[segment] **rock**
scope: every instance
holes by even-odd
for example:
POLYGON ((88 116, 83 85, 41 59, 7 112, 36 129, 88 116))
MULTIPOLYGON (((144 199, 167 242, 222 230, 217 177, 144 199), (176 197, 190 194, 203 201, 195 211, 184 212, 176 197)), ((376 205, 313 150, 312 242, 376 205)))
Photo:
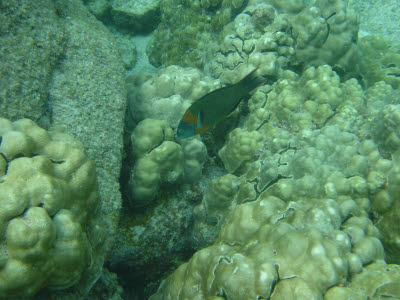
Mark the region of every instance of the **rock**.
POLYGON ((155 29, 159 22, 160 18, 160 7, 159 9, 160 0, 113 0, 112 3, 111 15, 116 25, 120 27, 127 28, 142 32, 150 32, 155 29))
POLYGON ((58 15, 54 2, 50 0, 36 1, 23 0, 19 1, 6 0, 1 2, 0 27, 0 115, 11 120, 16 120, 23 117, 29 118, 37 122, 44 127, 49 127, 49 116, 45 106, 48 96, 48 87, 51 75, 63 51, 65 38, 64 26, 58 15))
POLYGON ((111 232, 110 237, 111 239, 117 227, 122 200, 119 190, 119 178, 122 161, 123 143, 122 139, 126 101, 125 83, 124 76, 125 72, 116 43, 112 35, 87 9, 81 1, 68 1, 58 4, 58 9, 64 17, 62 21, 68 38, 65 43, 65 50, 62 58, 52 75, 48 90, 49 96, 48 104, 52 121, 51 128, 65 131, 77 137, 84 145, 88 156, 95 161, 101 201, 101 210, 111 232))

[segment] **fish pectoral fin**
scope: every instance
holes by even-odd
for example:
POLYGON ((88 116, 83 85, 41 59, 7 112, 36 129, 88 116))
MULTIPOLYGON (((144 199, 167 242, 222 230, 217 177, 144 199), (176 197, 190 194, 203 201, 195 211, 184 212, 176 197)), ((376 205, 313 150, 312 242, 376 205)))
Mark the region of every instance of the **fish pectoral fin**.
POLYGON ((237 106, 225 116, 227 117, 225 118, 228 118, 234 115, 238 112, 237 110, 238 106, 237 106))
POLYGON ((202 111, 199 111, 197 118, 197 122, 196 127, 199 128, 204 128, 203 118, 203 114, 202 111))
POLYGON ((206 125, 201 128, 195 128, 195 133, 198 134, 204 132, 210 128, 211 127, 207 124, 204 124, 206 125))

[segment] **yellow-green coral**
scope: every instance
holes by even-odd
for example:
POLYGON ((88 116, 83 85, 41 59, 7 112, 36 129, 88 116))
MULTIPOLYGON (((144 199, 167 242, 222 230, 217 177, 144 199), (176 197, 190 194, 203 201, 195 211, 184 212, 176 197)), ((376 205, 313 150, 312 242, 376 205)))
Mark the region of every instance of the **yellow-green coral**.
POLYGON ((202 67, 205 62, 204 56, 208 49, 212 47, 212 43, 216 38, 214 33, 218 31, 231 20, 236 11, 241 8, 244 2, 243 0, 204 0, 200 1, 194 0, 164 0, 161 5, 162 20, 155 32, 148 46, 147 51, 151 64, 158 66, 167 66, 175 64, 181 66, 202 67))
POLYGON ((380 189, 373 197, 372 207, 379 213, 379 221, 377 225, 382 234, 382 240, 385 247, 388 262, 400 264, 400 203, 399 198, 394 195, 399 195, 400 191, 400 166, 399 161, 400 153, 398 150, 392 154, 394 168, 386 171, 382 170, 382 172, 377 174, 378 178, 374 180, 383 185, 380 189))
POLYGON ((145 119, 141 122, 136 127, 131 136, 131 140, 134 156, 138 159, 150 152, 158 145, 159 145, 165 140, 173 140, 174 133, 166 121, 162 120, 145 119))
POLYGON ((180 145, 172 141, 173 137, 173 132, 166 121, 159 120, 146 119, 139 123, 133 132, 131 138, 133 150, 136 160, 129 183, 134 205, 139 206, 148 205, 150 201, 154 199, 159 189, 161 183, 174 183, 181 178, 183 171, 183 166, 184 158, 182 148, 180 145))
POLYGON ((155 74, 149 76, 148 74, 144 75, 133 76, 128 79, 130 89, 128 95, 128 107, 129 117, 128 122, 134 125, 146 118, 166 120, 172 128, 176 128, 182 115, 192 103, 207 93, 217 88, 222 87, 220 81, 204 75, 196 68, 184 68, 174 65, 161 70, 155 74))
MULTIPOLYGON (((254 110, 260 107, 265 109, 270 112, 270 121, 279 126, 290 129, 290 131, 295 132, 307 129, 320 128, 334 115, 339 106, 345 103, 345 91, 350 89, 351 85, 356 91, 359 86, 355 81, 344 84, 340 83, 339 76, 327 65, 322 65, 317 68, 311 67, 307 69, 300 77, 294 73, 289 71, 285 71, 280 79, 272 86, 272 89, 268 94, 263 91, 255 94, 249 102, 250 109, 254 110)), ((353 99, 352 104, 358 108, 365 106, 362 99, 353 99)))
POLYGON ((337 66, 350 73, 356 71, 358 55, 356 43, 359 26, 359 21, 355 11, 347 7, 347 1, 337 0, 318 0, 313 4, 306 8, 293 19, 292 23, 293 29, 292 33, 296 38, 295 58, 294 63, 304 62, 308 66, 316 66, 324 64, 329 64, 333 66, 337 66))
POLYGON ((262 145, 262 137, 259 132, 255 131, 248 132, 239 128, 235 128, 229 135, 228 142, 218 153, 223 162, 225 167, 229 172, 233 172, 242 165, 257 158, 257 152, 262 145))
POLYGON ((278 198, 261 195, 258 200, 237 206, 226 222, 213 246, 201 250, 194 255, 189 262, 182 265, 161 285, 158 292, 149 299, 204 299, 223 295, 231 299, 295 299, 303 296, 309 299, 319 299, 330 287, 344 283, 349 274, 360 271, 362 264, 383 260, 383 247, 377 238, 378 231, 364 214, 356 208, 345 215, 340 216, 338 204, 334 201, 319 199, 315 201, 292 203, 287 204, 278 198), (350 215, 361 215, 358 217, 351 217, 346 221, 344 220, 350 215))
POLYGON ((388 265, 383 262, 377 262, 366 266, 360 274, 356 274, 352 279, 351 285, 347 285, 342 287, 334 287, 328 290, 324 297, 325 300, 350 299, 358 300, 369 299, 381 299, 386 298, 391 299, 395 299, 399 297, 400 269, 399 265, 388 265))
POLYGON ((400 87, 400 47, 392 45, 383 37, 377 36, 366 36, 360 40, 358 44, 360 48, 362 55, 360 58, 360 69, 364 86, 369 87, 379 81, 384 81, 395 89, 400 87))
POLYGON ((205 67, 212 75, 227 84, 234 83, 238 78, 242 78, 256 67, 260 68, 260 73, 266 76, 275 77, 280 76, 294 54, 294 50, 295 40, 288 34, 290 26, 286 15, 275 15, 274 7, 261 3, 256 4, 247 6, 245 10, 236 17, 231 23, 227 25, 221 33, 218 46, 214 51, 209 51, 212 55, 212 59, 208 61, 205 67))
POLYGON ((94 163, 83 153, 81 145, 70 137, 66 138, 63 134, 52 133, 38 127, 33 121, 26 119, 13 122, 0 118, 0 222, 0 233, 2 237, 0 241, 0 296, 32 296, 41 288, 64 289, 77 283, 83 273, 91 263, 92 249, 86 232, 88 224, 93 216, 98 201, 94 163))

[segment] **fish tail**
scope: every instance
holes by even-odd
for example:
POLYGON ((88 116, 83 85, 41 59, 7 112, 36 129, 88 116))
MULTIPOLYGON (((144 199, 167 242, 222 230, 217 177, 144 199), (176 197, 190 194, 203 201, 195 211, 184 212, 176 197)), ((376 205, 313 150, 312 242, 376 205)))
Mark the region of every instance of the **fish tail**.
POLYGON ((240 83, 244 88, 250 92, 252 90, 261 85, 267 81, 267 78, 264 78, 260 76, 256 75, 256 71, 260 68, 258 67, 255 69, 243 78, 240 82, 240 83))

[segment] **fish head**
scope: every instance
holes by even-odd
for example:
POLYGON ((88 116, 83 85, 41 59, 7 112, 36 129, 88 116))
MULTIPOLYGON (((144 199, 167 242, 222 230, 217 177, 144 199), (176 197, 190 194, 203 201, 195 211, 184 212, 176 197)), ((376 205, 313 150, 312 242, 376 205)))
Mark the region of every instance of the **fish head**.
POLYGON ((184 121, 180 121, 180 122, 177 129, 176 136, 176 137, 178 140, 194 136, 195 134, 196 136, 196 129, 194 125, 186 122, 184 121))

